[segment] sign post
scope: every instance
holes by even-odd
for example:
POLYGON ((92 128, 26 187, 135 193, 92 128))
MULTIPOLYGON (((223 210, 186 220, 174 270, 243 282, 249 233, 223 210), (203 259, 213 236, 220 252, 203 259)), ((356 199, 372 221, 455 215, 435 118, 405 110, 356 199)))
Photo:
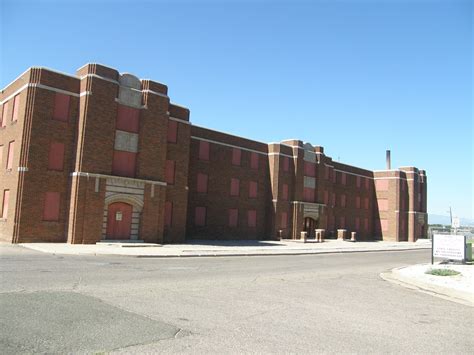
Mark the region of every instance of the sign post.
POLYGON ((455 260, 464 262, 466 259, 466 236, 462 235, 454 235, 434 234, 432 238, 432 248, 431 263, 434 264, 434 257, 443 258, 451 260, 455 260))

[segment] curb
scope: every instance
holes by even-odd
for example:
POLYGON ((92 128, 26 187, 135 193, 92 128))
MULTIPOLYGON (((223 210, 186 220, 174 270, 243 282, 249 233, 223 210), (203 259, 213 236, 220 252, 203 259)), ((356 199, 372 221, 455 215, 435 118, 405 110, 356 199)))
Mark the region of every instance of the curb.
POLYGON ((467 306, 474 307, 474 297, 469 293, 442 286, 432 284, 401 275, 399 271, 406 267, 399 267, 391 270, 389 272, 381 273, 380 276, 383 280, 396 284, 403 287, 425 293, 454 302, 462 304, 467 306))
POLYGON ((126 254, 104 253, 99 252, 97 253, 65 253, 53 251, 49 251, 38 248, 32 248, 23 244, 22 246, 28 249, 56 255, 70 255, 85 256, 89 255, 98 256, 121 256, 141 258, 181 258, 204 257, 240 257, 263 256, 288 256, 293 255, 297 256, 306 255, 331 254, 356 253, 387 252, 398 252, 420 250, 425 250, 431 248, 425 247, 408 248, 398 249, 380 249, 358 250, 318 250, 298 251, 292 252, 284 251, 275 253, 259 252, 251 253, 253 252, 239 252, 235 253, 224 252, 220 253, 212 252, 206 253, 193 252, 189 254, 172 254, 168 255, 164 254, 126 254))

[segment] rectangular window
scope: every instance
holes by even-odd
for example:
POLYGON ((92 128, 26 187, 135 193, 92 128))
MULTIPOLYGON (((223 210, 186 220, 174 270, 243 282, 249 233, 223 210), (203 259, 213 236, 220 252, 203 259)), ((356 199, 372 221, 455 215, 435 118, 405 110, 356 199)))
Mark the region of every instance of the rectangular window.
POLYGON ((257 182, 254 181, 250 181, 249 184, 249 198, 257 198, 257 188, 258 186, 257 182))
POLYGON ((342 185, 346 185, 347 183, 347 175, 345 173, 341 173, 341 181, 342 185))
POLYGON ((388 199, 378 199, 378 205, 379 211, 388 211, 388 199))
POLYGON ((387 191, 388 189, 388 185, 389 181, 387 180, 376 180, 375 186, 376 184, 376 190, 379 191, 387 191))
POLYGON ((8 214, 9 201, 9 197, 10 191, 7 189, 3 191, 3 195, 2 214, 2 218, 6 219, 8 214))
POLYGON ((6 125, 7 116, 8 108, 8 101, 2 105, 2 108, 0 112, 0 127, 5 127, 6 125))
POLYGON ((207 193, 208 191, 208 176, 207 174, 199 173, 197 175, 197 192, 200 193, 207 193))
POLYGON ((122 105, 118 105, 118 109, 116 121, 116 129, 118 130, 125 131, 131 133, 139 133, 139 118, 140 110, 138 109, 122 105))
POLYGON ((381 230, 384 232, 388 231, 388 220, 386 219, 380 219, 381 230))
POLYGON ((241 150, 237 148, 232 148, 232 165, 236 166, 240 166, 241 164, 241 150))
POLYGON ((43 220, 46 221, 59 221, 60 201, 60 193, 58 192, 46 192, 45 195, 44 199, 43 220))
POLYGON ((357 188, 360 188, 361 186, 361 178, 362 177, 358 176, 356 178, 356 184, 357 188))
POLYGON ((306 202, 314 202, 315 194, 315 189, 311 188, 310 188, 305 187, 303 193, 303 200, 306 202))
POLYGON ((365 197, 364 202, 364 208, 368 210, 369 208, 369 201, 368 197, 365 197))
POLYGON ((364 221, 364 229, 367 233, 369 229, 369 225, 368 218, 365 218, 364 221))
POLYGON ((355 222, 355 230, 358 231, 359 231, 360 227, 360 218, 358 217, 356 217, 355 222))
POLYGON ((332 200, 331 202, 333 203, 331 203, 333 207, 336 207, 336 194, 334 191, 332 194, 332 200))
POLYGON ((235 178, 232 178, 231 180, 230 195, 233 196, 239 196, 239 189, 240 183, 239 179, 235 178))
POLYGON ((66 122, 69 120, 69 113, 70 97, 71 96, 60 93, 56 93, 55 96, 54 106, 53 117, 51 117, 55 120, 66 122))
POLYGON ((18 120, 19 111, 20 101, 20 94, 17 94, 14 98, 13 104, 12 117, 12 122, 18 120))
POLYGON ((287 201, 289 197, 289 191, 288 184, 283 184, 282 189, 282 200, 287 201))
POLYGON ((306 162, 305 160, 304 165, 304 175, 307 176, 311 177, 315 177, 315 170, 316 166, 314 163, 306 162))
POLYGON ((51 142, 50 147, 48 161, 48 169, 52 170, 63 171, 64 161, 65 146, 63 143, 55 142, 51 142))
POLYGON ((359 196, 356 196, 356 203, 355 201, 356 205, 356 208, 359 209, 360 209, 361 205, 361 201, 359 196))
POLYGON ((288 216, 287 212, 282 212, 281 215, 281 228, 287 228, 288 222, 288 216))
POLYGON ((334 169, 332 172, 332 182, 335 184, 337 180, 337 173, 334 169))
POLYGON ((329 180, 329 167, 325 166, 325 179, 328 180, 329 180))
POLYGON ((167 184, 174 184, 175 178, 175 161, 171 160, 166 160, 166 163, 165 180, 167 184))
POLYGON ((170 201, 166 201, 165 204, 165 212, 164 210, 165 218, 165 226, 167 227, 171 227, 172 225, 172 219, 173 203, 170 201))
POLYGON ((328 205, 329 203, 329 193, 326 189, 324 192, 324 204, 328 205))
POLYGON ((177 143, 177 142, 178 122, 177 122, 173 120, 168 120, 168 126, 167 137, 167 141, 170 143, 177 143))
POLYGON ((199 160, 209 161, 209 142, 203 141, 199 141, 199 160))
POLYGON ((196 207, 195 210, 195 226, 205 226, 206 224, 206 207, 196 207))
POLYGON ((137 153, 128 152, 124 151, 114 150, 112 173, 115 175, 129 177, 135 177, 136 169, 136 159, 137 153))
POLYGON ((369 188, 369 179, 367 178, 363 179, 365 180, 365 189, 368 190, 369 188))
POLYGON ((14 153, 15 141, 10 141, 9 143, 7 155, 7 163, 6 168, 7 170, 11 170, 13 167, 13 159, 14 153))
POLYGON ((254 152, 251 152, 251 169, 258 170, 259 168, 259 154, 254 152))
POLYGON ((346 196, 345 194, 341 194, 341 207, 346 207, 346 196))
POLYGON ((284 172, 289 172, 289 157, 285 157, 287 156, 283 157, 283 168, 284 172))
POLYGON ((255 210, 248 210, 248 214, 247 218, 248 222, 248 227, 254 228, 256 227, 256 223, 257 211, 255 210))
POLYGON ((229 209, 228 211, 229 215, 229 219, 228 224, 229 222, 229 227, 237 227, 238 221, 238 209, 229 209))

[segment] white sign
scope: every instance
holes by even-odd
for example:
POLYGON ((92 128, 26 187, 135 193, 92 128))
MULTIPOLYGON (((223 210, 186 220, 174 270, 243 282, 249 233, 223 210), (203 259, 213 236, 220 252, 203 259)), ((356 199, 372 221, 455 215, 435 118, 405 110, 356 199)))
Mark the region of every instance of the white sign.
POLYGON ((453 217, 452 222, 452 228, 460 228, 460 219, 457 217, 453 217))
POLYGON ((465 260, 465 239, 464 235, 452 235, 434 234, 432 238, 433 248, 433 257, 443 258, 447 259, 456 260, 465 260))

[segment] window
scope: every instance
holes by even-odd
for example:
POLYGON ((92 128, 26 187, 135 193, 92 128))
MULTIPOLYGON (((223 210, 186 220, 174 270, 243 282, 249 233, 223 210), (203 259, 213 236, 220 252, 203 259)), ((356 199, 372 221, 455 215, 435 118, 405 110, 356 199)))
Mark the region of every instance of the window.
POLYGON ((361 205, 361 201, 359 196, 356 196, 356 202, 355 200, 356 208, 360 209, 361 205))
POLYGON ((283 157, 283 168, 284 172, 289 172, 289 157, 285 157, 287 156, 283 157))
POLYGON ((329 193, 326 189, 324 192, 324 204, 328 205, 329 203, 329 193))
POLYGON ((130 177, 135 177, 136 163, 136 159, 137 153, 116 150, 114 151, 112 171, 114 175, 130 177))
POLYGON ((368 211, 369 207, 369 201, 368 197, 365 197, 364 201, 364 205, 365 209, 367 209, 368 211))
POLYGON ((51 142, 50 147, 48 161, 48 169, 53 170, 62 171, 63 169, 64 163, 64 159, 65 145, 62 143, 55 142, 51 142))
POLYGON ((341 182, 344 186, 345 185, 347 184, 347 177, 346 173, 341 173, 341 182))
POLYGON ((205 226, 206 224, 206 207, 196 207, 195 210, 195 226, 205 226))
POLYGON ((69 120, 69 114, 70 96, 68 95, 63 94, 59 93, 55 93, 55 98, 53 116, 52 118, 55 120, 66 122, 69 120))
POLYGON ((45 195, 44 199, 43 220, 46 221, 59 221, 59 215, 60 197, 60 193, 58 192, 46 192, 45 195))
POLYGON ((368 218, 365 218, 364 221, 364 229, 367 233, 369 229, 368 221, 368 218))
POLYGON ((288 216, 287 212, 282 212, 281 215, 281 228, 287 228, 288 222, 288 216))
POLYGON ((8 106, 8 101, 2 105, 2 108, 0 114, 0 127, 5 127, 6 125, 7 118, 8 106))
POLYGON ((239 179, 235 178, 232 178, 231 180, 230 195, 233 196, 239 196, 239 189, 240 183, 239 179))
POLYGON ((7 189, 3 191, 3 196, 2 213, 2 218, 6 219, 8 214, 9 198, 9 194, 11 192, 7 189))
POLYGON ((116 121, 116 129, 119 130, 131 133, 139 133, 139 109, 134 108, 122 105, 118 105, 118 109, 116 121))
POLYGON ((229 219, 228 224, 229 222, 229 227, 237 227, 238 221, 238 209, 229 209, 228 214, 229 212, 229 219))
POLYGON ((282 200, 287 201, 289 197, 289 191, 288 184, 283 184, 282 189, 282 200))
POLYGON ((256 227, 256 223, 257 211, 255 210, 248 210, 247 217, 248 223, 248 227, 254 228, 256 227))
POLYGON ((251 169, 258 170, 259 168, 259 154, 255 152, 251 152, 251 169))
POLYGON ((388 211, 388 199, 378 199, 378 205, 379 211, 388 211))
POLYGON ((165 173, 165 179, 166 183, 170 184, 174 184, 175 178, 175 161, 170 160, 166 160, 165 173))
POLYGON ((199 141, 199 160, 209 161, 209 142, 203 141, 199 141))
POLYGON ((360 188, 361 186, 361 178, 362 177, 358 176, 356 178, 356 184, 357 188, 360 188))
POLYGON ((369 188, 369 179, 367 178, 364 179, 365 183, 365 189, 368 190, 369 188))
POLYGON ((332 182, 335 183, 336 183, 337 179, 337 173, 334 169, 332 172, 332 182))
POLYGON ((258 186, 257 182, 254 181, 250 181, 249 184, 249 198, 257 198, 257 188, 258 186))
POLYGON ((325 179, 328 180, 329 180, 329 167, 327 166, 325 166, 325 179))
POLYGON ((240 166, 241 164, 241 150, 237 148, 232 148, 232 165, 236 166, 240 166))
POLYGON ((336 194, 334 191, 332 194, 332 198, 331 205, 334 207, 336 207, 336 194))
POLYGON ((341 207, 346 207, 346 196, 345 194, 341 194, 341 207))
POLYGON ((207 174, 199 173, 197 175, 197 192, 200 193, 207 193, 208 191, 208 176, 207 174))
POLYGON ((376 190, 379 191, 387 191, 388 189, 388 185, 389 181, 387 180, 376 180, 376 190))
POLYGON ((167 141, 170 143, 177 143, 177 136, 178 128, 178 124, 176 121, 172 120, 168 120, 168 126, 167 137, 167 141))
POLYGON ((307 176, 311 177, 315 177, 315 170, 316 166, 314 163, 306 162, 305 160, 304 165, 304 175, 307 176))
POLYGON ((20 94, 17 94, 14 98, 13 104, 12 119, 11 118, 12 122, 19 120, 18 119, 19 110, 20 102, 20 94))
POLYGON ((164 213, 165 217, 165 226, 167 227, 171 227, 172 223, 172 219, 173 203, 169 201, 166 201, 165 204, 165 209, 164 213))
POLYGON ((14 151, 15 141, 12 141, 10 142, 9 143, 7 157, 7 163, 6 168, 7 170, 11 170, 13 166, 13 161, 14 151))
POLYGON ((359 231, 360 227, 360 218, 358 217, 356 217, 355 222, 355 230, 358 231, 359 231))
POLYGON ((310 188, 305 187, 303 193, 303 200, 306 202, 314 202, 315 194, 315 189, 311 188, 310 188))

